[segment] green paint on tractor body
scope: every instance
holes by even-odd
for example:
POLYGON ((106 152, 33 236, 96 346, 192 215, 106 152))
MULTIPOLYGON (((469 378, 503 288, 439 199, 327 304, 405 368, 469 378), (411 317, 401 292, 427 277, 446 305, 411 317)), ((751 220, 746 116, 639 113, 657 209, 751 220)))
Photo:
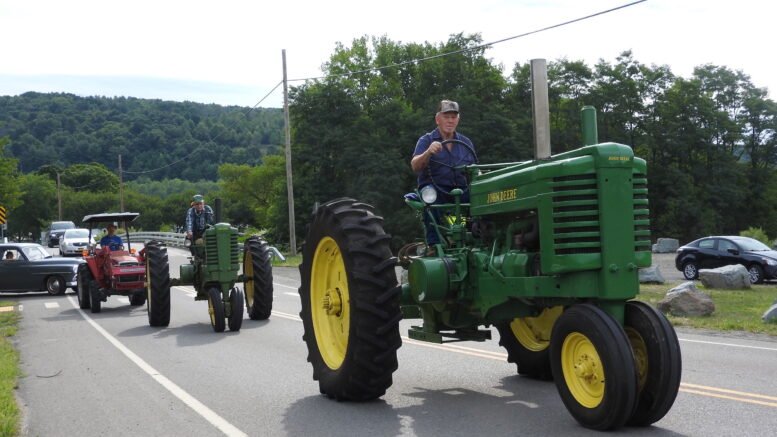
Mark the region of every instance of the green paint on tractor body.
POLYGON ((407 318, 420 317, 425 324, 411 329, 410 337, 428 341, 441 341, 445 335, 461 339, 480 336, 477 326, 508 322, 516 318, 537 316, 544 308, 587 301, 594 303, 623 323, 624 304, 639 293, 638 268, 651 266, 651 257, 645 160, 634 157, 631 147, 613 143, 601 143, 553 156, 548 159, 517 163, 467 166, 470 177, 470 204, 430 205, 410 199, 408 204, 422 214, 425 208, 440 208, 454 218, 435 224, 443 238, 442 253, 434 257, 413 257, 402 266, 408 270, 407 281, 402 284, 403 315, 407 318))

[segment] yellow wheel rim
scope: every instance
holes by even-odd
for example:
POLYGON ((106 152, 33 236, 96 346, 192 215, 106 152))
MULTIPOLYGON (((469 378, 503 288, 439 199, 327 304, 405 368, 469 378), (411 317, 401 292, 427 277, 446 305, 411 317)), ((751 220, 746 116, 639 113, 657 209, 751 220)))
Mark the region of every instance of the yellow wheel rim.
POLYGON ((254 297, 254 286, 253 265, 252 256, 250 252, 246 250, 245 255, 244 266, 243 266, 245 281, 245 296, 248 307, 253 307, 254 297))
POLYGON ((208 300, 208 311, 210 319, 212 325, 215 326, 216 320, 215 315, 215 311, 212 297, 211 297, 209 293, 208 300))
POLYGON ((644 387, 646 383, 649 365, 647 349, 647 346, 642 336, 632 327, 626 327, 625 330, 634 354, 636 368, 638 380, 638 388, 640 392, 644 387))
POLYGON ((587 408, 595 408, 602 402, 605 390, 605 378, 603 366, 595 347, 588 337, 578 332, 572 332, 564 340, 561 351, 561 366, 566 384, 571 394, 579 404, 587 408))
POLYGON ((556 320, 563 311, 563 305, 550 308, 545 308, 539 316, 533 317, 517 318, 512 321, 510 325, 511 330, 516 339, 522 346, 531 351, 535 352, 539 352, 548 348, 550 344, 551 331, 556 320))
POLYGON ((330 369, 335 370, 341 366, 345 358, 348 344, 350 320, 350 302, 345 265, 338 245, 331 237, 325 237, 319 243, 315 251, 312 264, 310 291, 310 300, 312 319, 317 345, 323 360, 330 369))

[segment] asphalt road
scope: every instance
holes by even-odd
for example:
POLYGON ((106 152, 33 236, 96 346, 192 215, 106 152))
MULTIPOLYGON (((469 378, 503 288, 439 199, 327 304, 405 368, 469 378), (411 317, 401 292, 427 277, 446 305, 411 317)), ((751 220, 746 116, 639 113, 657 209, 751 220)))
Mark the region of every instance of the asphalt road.
MULTIPOLYGON (((5 296, 18 301, 22 319, 15 341, 20 353, 23 374, 17 392, 25 417, 23 436, 209 436, 213 435, 292 436, 427 436, 602 435, 580 427, 565 410, 554 384, 519 377, 496 340, 483 343, 468 342, 443 345, 416 342, 405 338, 411 321, 401 321, 403 345, 398 351, 400 367, 394 375, 394 384, 380 400, 365 403, 335 402, 319 394, 301 334, 298 269, 278 268, 274 270, 275 298, 271 319, 259 322, 245 318, 241 332, 214 333, 209 325, 206 302, 194 301, 191 287, 173 287, 171 326, 163 329, 149 327, 145 307, 130 307, 125 297, 109 297, 100 314, 80 311, 74 294, 54 297, 39 293, 5 296)), ((749 436, 774 435, 777 423, 777 340, 680 331, 683 365, 682 386, 673 408, 661 421, 646 429, 625 428, 608 435, 693 436, 749 436)), ((169 248, 172 263, 185 262, 185 252, 169 248)))

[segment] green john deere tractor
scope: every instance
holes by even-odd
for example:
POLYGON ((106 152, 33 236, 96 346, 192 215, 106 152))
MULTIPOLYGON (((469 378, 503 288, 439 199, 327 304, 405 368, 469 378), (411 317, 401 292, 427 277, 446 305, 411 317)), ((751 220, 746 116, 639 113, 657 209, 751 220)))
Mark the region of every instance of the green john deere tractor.
POLYGON ((420 215, 428 214, 441 238, 434 255, 421 243, 405 246, 393 257, 381 218, 371 206, 346 197, 316 207, 304 245, 300 290, 304 335, 314 376, 322 393, 339 400, 365 401, 379 397, 391 386, 401 340, 399 328, 400 318, 420 320, 409 328, 409 339, 431 342, 490 340, 492 330, 480 328, 493 325, 500 333, 500 342, 519 374, 540 379, 553 379, 567 410, 583 426, 604 431, 625 425, 647 426, 663 418, 675 401, 681 377, 681 357, 677 334, 660 311, 634 299, 639 291, 638 268, 651 266, 646 161, 634 156, 630 146, 596 141, 596 121, 583 110, 583 148, 526 162, 468 166, 456 169, 468 174, 468 187, 451 191, 456 201, 450 204, 435 204, 435 189, 405 196, 406 203, 420 215), (402 281, 398 284, 395 265, 403 267, 402 281), (470 202, 460 201, 467 190, 470 202))
POLYGON ((192 242, 187 239, 187 246, 191 245, 193 254, 189 264, 180 265, 181 284, 192 284, 197 292, 194 300, 207 300, 211 325, 215 332, 223 332, 228 324, 230 331, 239 331, 242 325, 244 311, 247 307, 249 317, 253 320, 267 319, 271 314, 273 294, 271 255, 268 243, 258 236, 251 237, 244 243, 243 258, 243 273, 239 275, 240 263, 240 254, 237 229, 226 223, 218 223, 205 230, 202 238, 192 242), (245 292, 234 284, 243 281, 245 292))

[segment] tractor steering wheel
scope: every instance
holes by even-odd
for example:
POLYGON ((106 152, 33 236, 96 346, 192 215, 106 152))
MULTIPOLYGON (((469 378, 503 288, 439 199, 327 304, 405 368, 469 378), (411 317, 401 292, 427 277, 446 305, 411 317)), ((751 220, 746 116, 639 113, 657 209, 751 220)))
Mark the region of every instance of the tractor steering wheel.
MULTIPOLYGON (((455 139, 441 141, 442 146, 449 143, 458 143, 465 147, 470 153, 474 160, 474 164, 478 164, 478 157, 473 147, 469 144, 461 140, 455 139)), ((459 163, 452 165, 430 158, 429 164, 433 163, 450 168, 453 173, 455 178, 457 171, 463 169, 472 164, 456 165, 459 163)), ((427 164, 427 173, 432 184, 436 190, 450 196, 451 193, 441 188, 434 179, 431 172, 431 166, 427 164)), ((459 188, 465 192, 470 188, 467 186, 459 188)), ((461 162, 460 158, 459 162, 461 162)))

